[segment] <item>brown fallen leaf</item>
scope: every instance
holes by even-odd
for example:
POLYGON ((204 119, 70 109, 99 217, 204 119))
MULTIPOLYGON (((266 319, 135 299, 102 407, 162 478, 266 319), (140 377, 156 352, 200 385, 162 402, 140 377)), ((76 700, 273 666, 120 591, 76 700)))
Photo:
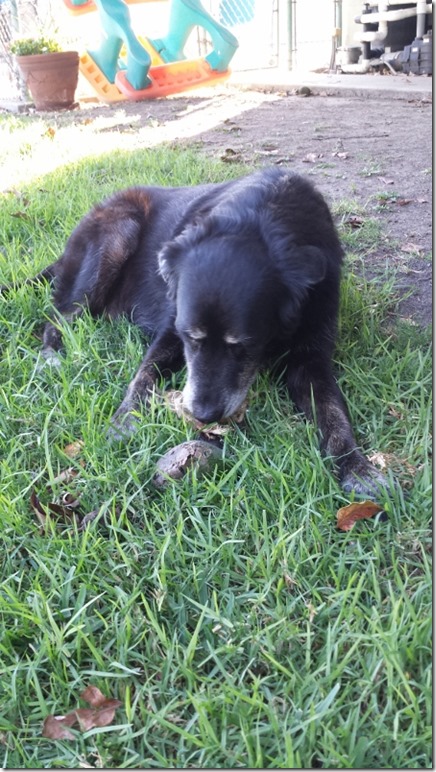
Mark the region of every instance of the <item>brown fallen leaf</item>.
MULTIPOLYGON (((368 460, 384 471, 389 469, 393 472, 395 476, 407 477, 413 479, 417 474, 421 470, 422 466, 413 466, 408 460, 393 453, 388 453, 376 452, 368 456, 368 460)), ((403 478, 403 485, 407 485, 408 481, 403 478)))
POLYGON ((73 467, 70 467, 60 472, 53 480, 52 484, 46 487, 53 487, 54 484, 61 483, 68 483, 75 479, 80 471, 73 467))
POLYGON ((293 589, 297 584, 297 583, 290 575, 287 571, 284 571, 283 576, 283 578, 288 589, 293 589))
POLYGON ((76 495, 72 493, 66 492, 62 494, 62 505, 70 509, 74 509, 78 507, 80 502, 81 494, 76 495))
POLYGON ((389 414, 398 420, 404 420, 404 415, 398 409, 393 406, 391 406, 388 411, 389 414))
POLYGON ((357 215, 350 215, 344 220, 344 224, 351 226, 351 228, 356 229, 360 228, 364 225, 365 221, 365 218, 361 216, 357 215))
POLYGON ((337 526, 340 530, 345 531, 351 530, 355 523, 357 521, 361 519, 369 519, 384 511, 382 506, 373 501, 364 501, 352 503, 339 509, 337 513, 337 526))
POLYGON ((94 728, 107 726, 112 723, 115 716, 116 709, 122 705, 121 701, 111 698, 106 697, 96 686, 89 685, 80 696, 92 707, 88 708, 78 708, 70 712, 64 716, 47 716, 43 723, 42 736, 47 738, 56 740, 63 739, 73 740, 75 735, 68 729, 78 723, 80 731, 84 732, 94 728))
POLYGON ((8 736, 5 732, 1 731, 0 732, 0 744, 4 745, 7 749, 12 751, 15 749, 13 744, 9 742, 8 736))
POLYGON ((404 244, 400 247, 401 251, 406 253, 413 254, 418 254, 422 251, 422 247, 413 243, 408 242, 404 244))
POLYGON ((397 198, 396 200, 396 204, 400 206, 403 206, 413 203, 413 199, 401 198, 397 198))
POLYGON ((301 160, 305 163, 315 163, 323 157, 323 153, 309 153, 301 160))
POLYGON ((256 153, 257 155, 268 156, 268 157, 277 155, 279 151, 277 150, 256 150, 256 153))
POLYGON ((76 722, 76 718, 73 712, 64 716, 57 717, 53 715, 47 716, 44 721, 42 731, 42 736, 48 739, 59 740, 65 739, 70 740, 74 739, 74 734, 67 728, 73 726, 76 722))
POLYGON ((13 217, 18 218, 26 220, 30 220, 31 219, 29 214, 24 211, 18 211, 11 213, 12 218, 13 217))
POLYGON ((231 148, 226 148, 220 156, 220 160, 224 162, 231 163, 241 163, 243 160, 242 154, 239 152, 237 152, 231 148))
POLYGON ((47 518, 53 516, 58 519, 65 520, 70 520, 74 518, 75 514, 71 505, 62 505, 51 502, 43 504, 34 490, 31 491, 30 504, 41 526, 45 530, 47 526, 47 518))
POLYGON ((65 447, 63 451, 69 458, 76 458, 81 452, 84 446, 84 442, 81 440, 76 440, 65 447))
MULTIPOLYGON (((110 698, 107 698, 97 687, 93 685, 89 685, 80 695, 83 700, 93 707, 100 707, 107 704, 108 702, 112 703, 114 701, 110 698)), ((115 702, 119 702, 116 699, 115 702)))
POLYGON ((74 712, 79 723, 80 729, 84 732, 97 727, 109 726, 114 720, 116 708, 121 704, 120 702, 115 700, 118 705, 103 707, 105 708, 80 708, 75 711, 74 712))

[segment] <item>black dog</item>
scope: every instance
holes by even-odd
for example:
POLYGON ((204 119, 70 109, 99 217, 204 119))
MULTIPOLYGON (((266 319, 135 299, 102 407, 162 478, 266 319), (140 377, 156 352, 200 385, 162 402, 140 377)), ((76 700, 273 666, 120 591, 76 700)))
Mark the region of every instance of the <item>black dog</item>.
MULTIPOLYGON (((86 306, 93 315, 106 314, 113 318, 124 313, 153 340, 113 419, 112 430, 115 435, 133 430, 136 419, 131 413, 150 398, 159 375, 188 366, 183 404, 204 424, 231 416, 241 404, 260 366, 281 356, 290 395, 298 409, 311 418, 314 407, 324 453, 334 458, 343 489, 372 494, 387 482, 356 447, 345 403, 332 373, 332 354, 335 341, 342 251, 328 206, 323 198, 306 179, 283 169, 269 169, 227 183, 175 188, 138 187, 119 192, 88 213, 72 234, 60 259, 41 274, 55 279, 54 305, 59 314, 70 319, 86 306)), ((55 358, 62 342, 58 326, 48 322, 44 334, 44 355, 55 358)))

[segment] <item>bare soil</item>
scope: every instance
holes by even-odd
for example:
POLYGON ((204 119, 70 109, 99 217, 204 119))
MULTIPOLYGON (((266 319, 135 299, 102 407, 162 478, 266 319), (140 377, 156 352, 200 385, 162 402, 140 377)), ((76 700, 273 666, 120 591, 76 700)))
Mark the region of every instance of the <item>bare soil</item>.
POLYGON ((279 164, 310 176, 338 212, 342 201, 355 208, 355 226, 359 228, 359 219, 371 218, 379 221, 382 237, 374 240, 373 248, 363 248, 363 270, 374 276, 390 267, 397 270, 397 287, 402 299, 399 307, 400 315, 419 325, 430 324, 432 316, 432 106, 429 97, 406 100, 380 96, 364 99, 347 95, 335 96, 244 89, 229 84, 160 100, 105 105, 80 102, 80 109, 64 117, 65 121, 81 127, 87 134, 87 152, 103 151, 115 142, 123 150, 154 146, 165 141, 183 145, 195 146, 202 152, 230 163, 239 162, 252 166, 279 164))

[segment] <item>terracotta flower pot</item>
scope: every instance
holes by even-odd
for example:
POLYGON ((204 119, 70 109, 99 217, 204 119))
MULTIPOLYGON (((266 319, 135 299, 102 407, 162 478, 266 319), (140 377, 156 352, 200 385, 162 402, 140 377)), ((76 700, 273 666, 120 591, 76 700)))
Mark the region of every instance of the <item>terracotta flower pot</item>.
POLYGON ((65 52, 25 55, 19 55, 15 57, 27 87, 35 104, 36 110, 54 110, 70 108, 74 103, 75 91, 78 83, 79 63, 79 54, 75 51, 65 51, 65 52))

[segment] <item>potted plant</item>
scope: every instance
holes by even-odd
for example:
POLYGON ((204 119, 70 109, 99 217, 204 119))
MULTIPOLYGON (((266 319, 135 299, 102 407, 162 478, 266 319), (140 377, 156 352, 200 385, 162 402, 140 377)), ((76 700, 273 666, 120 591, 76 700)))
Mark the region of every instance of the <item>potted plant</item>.
POLYGON ((15 60, 33 100, 37 110, 54 110, 71 108, 74 104, 75 91, 77 87, 79 68, 79 55, 77 51, 63 51, 59 43, 54 39, 41 34, 40 36, 23 38, 12 41, 10 49, 15 56, 15 60))

